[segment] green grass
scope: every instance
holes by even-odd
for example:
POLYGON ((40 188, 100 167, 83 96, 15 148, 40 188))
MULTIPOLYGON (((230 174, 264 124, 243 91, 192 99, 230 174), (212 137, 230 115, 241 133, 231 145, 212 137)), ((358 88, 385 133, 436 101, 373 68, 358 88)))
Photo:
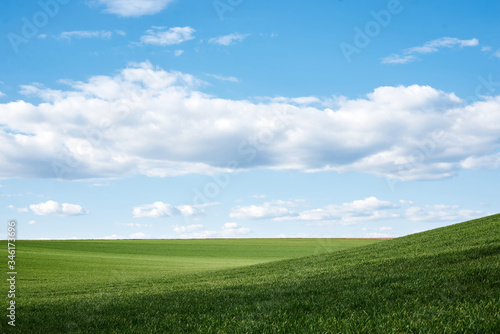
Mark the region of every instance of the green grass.
POLYGON ((84 291, 96 291, 96 283, 100 289, 119 284, 129 285, 144 281, 159 280, 191 273, 197 273, 250 265, 278 260, 302 257, 327 251, 340 250, 373 243, 380 240, 366 239, 208 239, 204 240, 127 240, 41 241, 17 241, 18 252, 17 258, 20 275, 19 286, 20 290, 29 294, 48 295, 64 293, 76 293, 84 291))
MULTIPOLYGON (((305 246, 309 240, 264 239, 177 241, 147 241, 19 242, 19 272, 18 325, 16 329, 23 333, 247 333, 500 333, 500 214, 476 220, 400 238, 347 249, 353 244, 344 244, 344 250, 336 250, 334 241, 319 246, 305 246), (315 253, 319 254, 293 259, 282 259, 315 253), (43 261, 37 262, 41 254, 50 254, 43 261), (163 243, 172 243, 166 250, 163 243)), ((1 329, 7 328, 4 319, 1 329)))

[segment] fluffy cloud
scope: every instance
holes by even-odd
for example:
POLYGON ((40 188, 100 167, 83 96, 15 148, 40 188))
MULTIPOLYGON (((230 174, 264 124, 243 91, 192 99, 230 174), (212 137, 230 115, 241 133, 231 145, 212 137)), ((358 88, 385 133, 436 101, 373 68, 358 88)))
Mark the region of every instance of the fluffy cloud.
POLYGON ((205 214, 204 210, 203 210, 191 205, 172 206, 171 204, 165 203, 159 201, 152 204, 141 205, 133 208, 133 217, 136 218, 149 217, 153 218, 174 216, 178 215, 185 216, 193 216, 205 214))
POLYGON ((231 34, 217 37, 209 39, 209 43, 216 44, 224 46, 228 46, 234 43, 234 42, 238 42, 242 41, 247 37, 250 35, 248 34, 233 33, 231 34))
MULTIPOLYGON (((500 145, 500 96, 468 103, 451 93, 446 93, 428 86, 378 87, 364 98, 319 98, 272 100, 230 100, 208 95, 200 91, 203 82, 188 74, 164 70, 147 62, 131 65, 112 76, 95 76, 84 82, 66 81, 70 88, 66 90, 55 90, 36 84, 22 86, 22 93, 41 99, 41 103, 35 104, 20 100, 0 104, 0 160, 0 178, 26 177, 74 179, 121 177, 137 174, 160 177, 193 173, 224 173, 242 169, 265 168, 277 170, 295 169, 310 172, 330 170, 339 172, 358 171, 398 180, 433 179, 451 177, 463 168, 497 168, 500 145)), ((276 212, 276 217, 286 212, 276 212)))
POLYGON ((168 4, 174 0, 96 0, 97 3, 106 6, 105 12, 125 17, 137 17, 145 15, 149 15, 157 13, 161 11, 166 8, 168 4))
POLYGON ((174 226, 173 230, 177 233, 189 233, 197 230, 201 230, 203 227, 203 225, 199 224, 192 224, 186 226, 178 225, 174 226))
POLYGON ((356 223, 362 221, 368 221, 377 220, 398 218, 400 214, 388 211, 388 210, 398 208, 398 206, 388 201, 379 200, 375 197, 369 197, 362 200, 357 200, 339 205, 335 204, 328 205, 317 209, 307 210, 300 212, 295 215, 276 218, 275 220, 291 220, 314 221, 340 222, 345 224, 356 223))
POLYGON ((252 233, 252 230, 249 228, 243 227, 238 224, 233 222, 228 222, 230 223, 226 223, 223 225, 221 235, 224 236, 229 236, 246 235, 252 233))
POLYGON ((150 237, 148 234, 145 234, 141 232, 137 232, 137 233, 130 234, 129 238, 132 239, 146 239, 150 237))
POLYGON ((424 54, 436 52, 443 48, 461 47, 465 47, 476 46, 479 44, 478 40, 475 38, 468 40, 461 40, 457 38, 447 37, 436 39, 425 43, 424 45, 410 48, 404 50, 402 55, 398 54, 394 54, 390 56, 386 57, 382 59, 382 63, 386 63, 401 64, 410 62, 420 59, 414 54, 424 54))
POLYGON ((302 201, 278 201, 266 202, 261 205, 239 206, 232 209, 230 215, 231 218, 244 219, 271 219, 277 221, 295 220, 296 221, 321 221, 351 223, 362 221, 388 219, 399 217, 399 214, 390 212, 385 209, 396 209, 398 206, 390 202, 380 200, 374 197, 368 197, 368 198, 338 205, 334 204, 310 210, 297 210, 302 201))
POLYGON ((28 207, 37 215, 50 215, 71 216, 84 215, 89 214, 89 211, 80 206, 80 205, 64 203, 61 204, 57 202, 52 200, 48 200, 48 201, 37 204, 33 204, 28 207))
MULTIPOLYGON (((430 205, 416 206, 412 201, 400 200, 398 204, 372 197, 341 204, 332 204, 317 208, 304 210, 302 207, 311 205, 301 201, 278 201, 266 202, 260 205, 240 206, 231 209, 230 217, 240 219, 269 219, 275 221, 299 221, 308 222, 314 225, 343 224, 348 225, 371 221, 386 221, 395 219, 419 222, 435 222, 451 221, 458 222, 478 218, 488 214, 482 211, 462 209, 457 205, 430 205)), ((392 230, 392 227, 383 226, 376 228, 363 228, 363 231, 383 232, 392 230)), ((235 229, 239 226, 235 223, 227 223, 224 227, 235 229)))
POLYGON ((261 205, 239 206, 231 209, 229 217, 233 218, 244 219, 266 219, 275 218, 293 215, 294 213, 289 207, 294 206, 294 202, 282 201, 273 201, 271 202, 266 202, 261 205))
POLYGON ((180 44, 181 43, 189 40, 194 39, 193 34, 196 30, 188 26, 184 27, 174 27, 167 30, 163 27, 154 27, 151 29, 146 31, 146 35, 141 36, 140 39, 141 43, 146 44, 160 45, 160 46, 180 44))

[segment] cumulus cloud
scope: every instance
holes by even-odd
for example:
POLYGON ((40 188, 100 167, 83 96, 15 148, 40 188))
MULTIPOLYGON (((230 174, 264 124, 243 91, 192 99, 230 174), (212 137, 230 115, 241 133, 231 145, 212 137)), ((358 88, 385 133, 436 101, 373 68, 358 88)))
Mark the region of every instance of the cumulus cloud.
POLYGON ((90 212, 79 205, 66 203, 61 204, 57 202, 52 200, 48 200, 48 201, 37 204, 33 204, 28 207, 37 215, 48 215, 71 216, 86 215, 90 212))
POLYGON ((286 221, 290 220, 299 221, 306 221, 310 222, 319 221, 351 223, 362 221, 398 218, 399 214, 387 210, 398 208, 399 206, 388 201, 379 200, 375 197, 369 197, 365 199, 341 204, 332 204, 320 208, 304 210, 299 208, 305 204, 301 201, 276 201, 266 202, 260 205, 240 206, 231 209, 229 217, 240 219, 271 219, 277 221, 286 221))
POLYGON ((139 16, 155 14, 161 11, 166 8, 168 4, 174 0, 94 0, 94 4, 95 3, 106 6, 105 12, 118 15, 124 17, 139 17, 139 16))
POLYGON ((242 235, 247 235, 253 232, 250 228, 243 227, 236 223, 232 222, 228 222, 223 225, 221 235, 224 236, 229 236, 229 237, 233 236, 242 235))
POLYGON ((233 218, 244 219, 267 219, 280 217, 293 215, 294 211, 289 208, 295 204, 288 201, 273 201, 271 202, 266 202, 261 205, 239 206, 231 209, 229 217, 233 218))
MULTIPOLYGON (((146 34, 140 37, 141 43, 146 44, 150 44, 162 46, 179 44, 186 41, 194 39, 193 34, 196 30, 188 26, 185 27, 177 27, 169 28, 167 31, 165 27, 152 27, 152 29, 146 31, 146 34)), ((177 56, 183 53, 176 53, 177 56)))
POLYGON ((159 201, 152 204, 141 205, 133 208, 133 217, 136 218, 149 217, 154 218, 163 217, 178 216, 176 215, 185 216, 192 216, 201 215, 205 213, 205 211, 194 206, 190 205, 186 205, 174 206, 170 204, 159 201))
POLYGON ((237 42, 243 41, 245 38, 249 36, 249 34, 233 33, 231 34, 217 37, 209 39, 209 43, 216 44, 224 46, 228 46, 237 42))
POLYGON ((150 237, 149 235, 141 232, 135 232, 137 233, 133 233, 129 235, 129 238, 132 239, 146 239, 150 237))
POLYGON ((252 169, 295 170, 311 172, 332 170, 339 172, 358 171, 398 180, 435 179, 450 177, 465 168, 497 168, 497 155, 500 149, 500 95, 468 103, 455 95, 426 86, 379 87, 364 97, 353 99, 309 97, 300 101, 244 100, 224 99, 202 93, 203 82, 192 75, 162 69, 146 62, 131 65, 112 76, 95 76, 83 82, 65 81, 69 89, 55 90, 36 84, 22 86, 21 93, 41 99, 41 103, 35 104, 20 100, 0 104, 0 143, 0 178, 26 177, 74 179, 121 177, 137 174, 161 177, 194 173, 210 174, 252 169))
POLYGON ((71 40, 73 38, 93 38, 110 39, 113 35, 114 34, 110 31, 106 31, 103 30, 99 31, 73 31, 63 32, 58 36, 60 37, 58 38, 71 40))
POLYGON ((468 40, 462 40, 457 38, 447 37, 443 37, 438 39, 432 40, 428 42, 421 46, 412 47, 404 50, 402 55, 400 54, 394 54, 390 56, 386 57, 382 59, 382 63, 402 64, 415 61, 419 59, 415 54, 424 54, 437 52, 442 48, 465 47, 477 46, 479 43, 477 39, 475 38, 468 40))
MULTIPOLYGON (((457 205, 425 205, 419 206, 408 200, 400 200, 396 203, 379 199, 373 196, 340 204, 332 204, 311 209, 302 209, 310 204, 301 200, 293 201, 276 201, 266 202, 260 205, 238 206, 231 209, 230 217, 238 219, 268 219, 274 221, 301 221, 306 222, 310 225, 319 225, 340 224, 347 225, 356 224, 361 222, 398 220, 420 222, 441 222, 450 221, 459 222, 484 216, 488 214, 479 210, 470 210, 461 208, 457 205)), ((386 226, 380 227, 363 227, 363 231, 378 233, 390 231, 394 227, 386 226)), ((224 228, 231 229, 239 228, 238 223, 226 223, 224 228)), ((390 235, 381 235, 377 237, 386 237, 390 235)), ((375 233, 370 236, 375 237, 375 233)))
POLYGON ((287 220, 316 221, 338 222, 347 224, 356 223, 362 221, 370 221, 377 220, 398 218, 400 215, 397 213, 389 211, 389 210, 398 208, 399 206, 388 201, 380 200, 373 196, 362 200, 357 200, 341 204, 332 204, 319 208, 298 212, 296 215, 279 217, 275 219, 280 221, 287 220))
POLYGON ((193 224, 185 226, 179 225, 174 226, 173 230, 177 233, 187 233, 192 232, 197 230, 201 230, 203 227, 203 225, 199 224, 193 224))

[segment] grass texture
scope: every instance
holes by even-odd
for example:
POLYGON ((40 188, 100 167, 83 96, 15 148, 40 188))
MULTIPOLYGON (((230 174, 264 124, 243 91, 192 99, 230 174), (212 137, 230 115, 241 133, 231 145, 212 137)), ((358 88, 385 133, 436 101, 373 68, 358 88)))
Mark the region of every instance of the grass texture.
POLYGON ((500 333, 500 214, 471 221, 391 240, 299 239, 163 240, 95 241, 18 241, 19 272, 16 328, 9 328, 3 319, 0 332, 40 333, 500 333))

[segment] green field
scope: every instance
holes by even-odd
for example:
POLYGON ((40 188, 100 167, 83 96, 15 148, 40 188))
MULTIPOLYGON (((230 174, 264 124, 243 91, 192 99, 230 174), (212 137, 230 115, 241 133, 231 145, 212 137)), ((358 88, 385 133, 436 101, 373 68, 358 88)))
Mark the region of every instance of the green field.
POLYGON ((104 241, 18 241, 17 321, 15 330, 8 328, 6 318, 1 323, 1 332, 40 333, 179 333, 187 332, 224 333, 500 333, 500 215, 488 217, 392 240, 306 239, 158 240, 104 241))

